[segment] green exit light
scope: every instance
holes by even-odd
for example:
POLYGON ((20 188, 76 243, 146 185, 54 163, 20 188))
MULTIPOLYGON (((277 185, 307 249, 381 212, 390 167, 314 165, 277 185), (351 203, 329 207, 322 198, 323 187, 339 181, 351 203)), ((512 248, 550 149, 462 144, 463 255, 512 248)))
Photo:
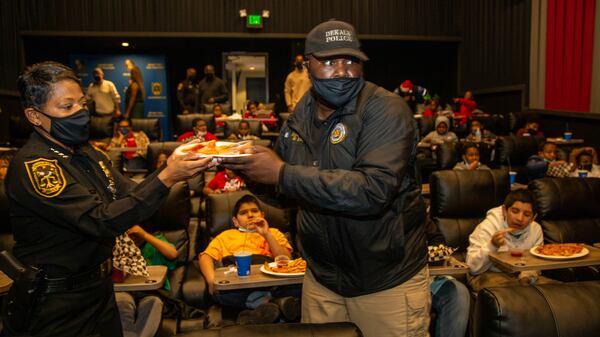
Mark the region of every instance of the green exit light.
POLYGON ((247 27, 250 28, 261 28, 263 27, 262 18, 260 15, 248 15, 247 18, 247 27))

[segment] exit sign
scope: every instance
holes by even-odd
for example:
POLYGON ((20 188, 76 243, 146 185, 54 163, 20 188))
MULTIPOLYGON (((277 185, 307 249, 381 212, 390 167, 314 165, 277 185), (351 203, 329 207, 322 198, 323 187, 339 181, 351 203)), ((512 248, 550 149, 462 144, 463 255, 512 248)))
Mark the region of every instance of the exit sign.
POLYGON ((246 27, 249 28, 263 28, 263 24, 262 17, 259 15, 248 15, 247 18, 247 23, 246 27))

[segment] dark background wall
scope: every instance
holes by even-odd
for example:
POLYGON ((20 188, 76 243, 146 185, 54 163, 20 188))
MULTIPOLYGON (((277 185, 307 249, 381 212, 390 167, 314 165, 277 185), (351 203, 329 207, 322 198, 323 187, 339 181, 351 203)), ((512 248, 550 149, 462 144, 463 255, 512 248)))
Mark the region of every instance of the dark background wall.
POLYGON ((53 59, 64 62, 69 53, 82 52, 131 53, 119 47, 119 42, 126 38, 141 53, 161 53, 167 55, 169 84, 172 89, 181 78, 187 65, 200 67, 207 62, 215 63, 220 72, 221 53, 225 51, 268 51, 272 100, 281 95, 282 83, 294 53, 303 50, 303 36, 316 24, 332 17, 352 22, 361 36, 364 48, 372 60, 366 67, 366 77, 390 90, 407 77, 443 96, 459 95, 468 88, 474 89, 480 108, 493 112, 518 110, 527 104, 527 90, 529 67, 530 0, 419 0, 305 0, 301 1, 279 0, 231 0, 225 1, 203 0, 58 0, 50 1, 28 0, 2 0, 0 6, 0 105, 5 108, 0 118, 0 142, 6 127, 6 109, 13 110, 14 100, 15 80, 25 65, 35 61, 53 59), (243 7, 250 13, 258 13, 263 9, 270 10, 271 15, 261 32, 249 32, 237 12, 243 7))

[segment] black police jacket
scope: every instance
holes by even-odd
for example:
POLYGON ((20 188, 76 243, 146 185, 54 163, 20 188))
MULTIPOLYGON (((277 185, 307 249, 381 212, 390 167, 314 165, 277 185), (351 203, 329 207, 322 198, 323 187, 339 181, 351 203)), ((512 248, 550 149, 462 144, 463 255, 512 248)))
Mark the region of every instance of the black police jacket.
POLYGON ((168 194, 168 189, 157 177, 158 172, 151 175, 138 185, 112 168, 107 157, 87 144, 72 153, 34 132, 23 148, 19 150, 11 162, 6 179, 6 192, 9 199, 10 220, 16 243, 12 251, 24 264, 42 266, 50 277, 61 277, 79 273, 98 265, 111 256, 116 236, 120 235, 133 225, 150 217, 168 194), (108 170, 113 178, 116 197, 114 201, 109 179, 101 166, 108 170))
POLYGON ((317 104, 312 92, 305 94, 282 130, 277 143, 277 152, 286 163, 283 167, 277 189, 284 197, 294 199, 299 206, 297 220, 300 243, 310 269, 318 281, 329 289, 345 297, 351 297, 377 292, 394 287, 411 278, 426 265, 425 220, 425 206, 417 183, 415 159, 417 138, 416 124, 408 107, 401 98, 367 81, 358 97, 332 114, 327 121, 321 123, 315 120, 317 104))

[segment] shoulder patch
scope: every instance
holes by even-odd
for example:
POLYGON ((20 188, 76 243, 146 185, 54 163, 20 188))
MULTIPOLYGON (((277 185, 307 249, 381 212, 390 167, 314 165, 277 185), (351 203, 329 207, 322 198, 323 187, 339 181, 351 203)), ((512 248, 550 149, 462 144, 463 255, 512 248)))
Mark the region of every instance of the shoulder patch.
POLYGON ((56 159, 53 160, 42 158, 24 162, 27 173, 31 183, 36 193, 43 197, 50 198, 57 196, 63 191, 66 185, 66 181, 63 172, 56 159))
POLYGON ((183 88, 183 83, 179 83, 177 89, 179 91, 181 91, 183 88))

